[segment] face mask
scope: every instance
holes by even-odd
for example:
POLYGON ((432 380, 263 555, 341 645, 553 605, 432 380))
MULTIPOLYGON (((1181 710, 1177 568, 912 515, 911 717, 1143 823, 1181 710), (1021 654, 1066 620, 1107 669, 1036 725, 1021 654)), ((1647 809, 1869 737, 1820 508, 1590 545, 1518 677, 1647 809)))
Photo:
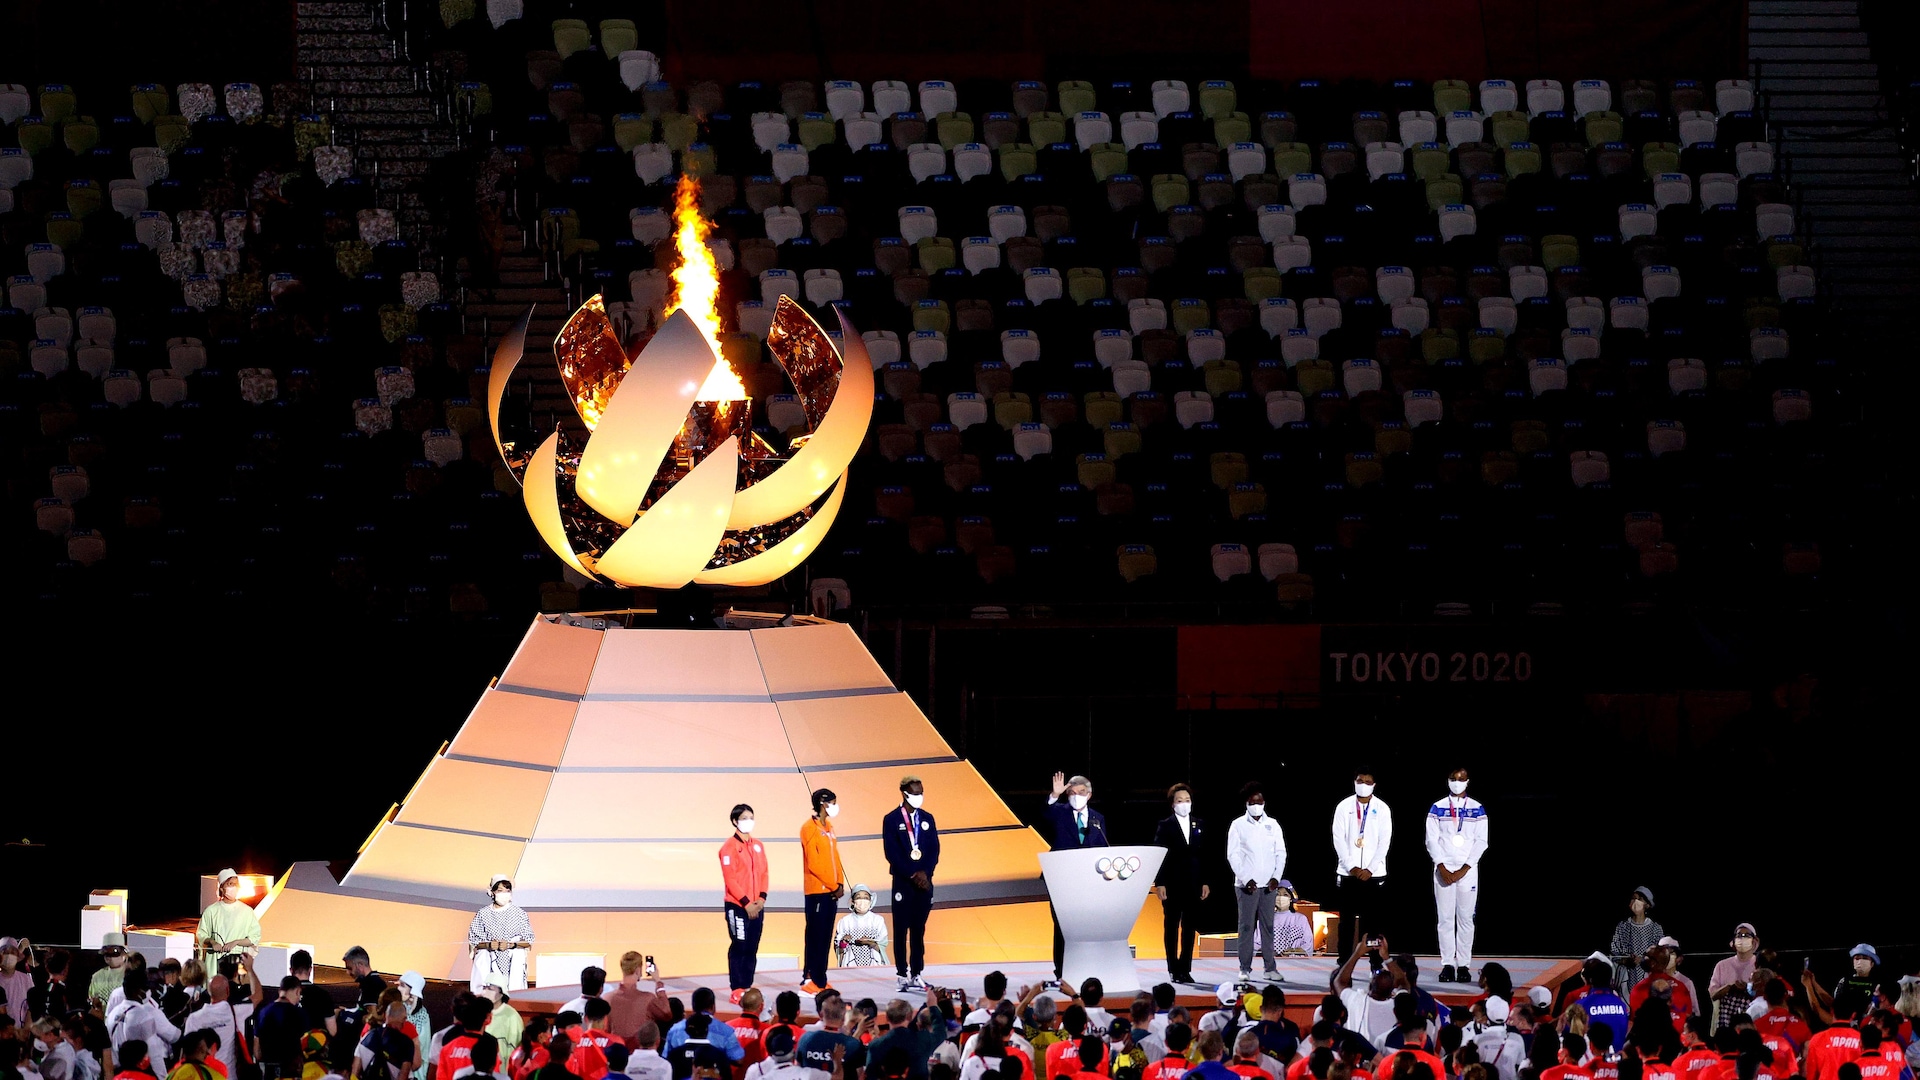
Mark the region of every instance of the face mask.
POLYGON ((826 806, 826 814, 829 819, 837 817, 839 810, 837 803, 833 803, 826 806))
POLYGON ((1264 816, 1264 803, 1249 803, 1245 805, 1249 818, 1258 819, 1264 816))
POLYGON ((1464 795, 1468 786, 1468 781, 1460 780, 1449 780, 1448 785, 1449 791, 1456 796, 1464 795))
POLYGON ((906 796, 906 802, 909 807, 916 809, 920 808, 923 804, 924 796, 920 794, 910 794, 906 796))
POLYGON ((753 818, 743 818, 738 820, 735 824, 736 830, 743 834, 749 834, 753 831, 754 823, 753 818))
POLYGON ((1183 818, 1189 816, 1191 811, 1191 803, 1188 801, 1180 801, 1173 804, 1173 810, 1176 815, 1183 818))
POLYGON ((1083 795, 1076 794, 1068 796, 1068 801, 1071 807, 1077 811, 1085 808, 1087 804, 1087 797, 1083 795))
POLYGON ((1367 798, 1371 796, 1376 786, 1371 783, 1362 783, 1356 782, 1354 786, 1355 795, 1361 798, 1367 798))
POLYGON ((499 890, 494 895, 493 901, 496 906, 503 907, 507 906, 511 903, 512 895, 510 890, 499 890))
POLYGON ((853 901, 851 906, 853 911, 858 914, 865 914, 871 909, 872 905, 871 900, 863 899, 857 899, 853 901))

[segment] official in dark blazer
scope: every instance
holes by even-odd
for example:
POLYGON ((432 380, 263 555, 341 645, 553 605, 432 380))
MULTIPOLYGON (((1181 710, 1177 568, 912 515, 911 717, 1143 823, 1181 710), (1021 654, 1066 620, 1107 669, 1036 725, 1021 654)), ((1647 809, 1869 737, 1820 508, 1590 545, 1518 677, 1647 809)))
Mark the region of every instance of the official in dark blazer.
MULTIPOLYGON (((1065 777, 1063 772, 1055 772, 1052 781, 1052 791, 1042 817, 1040 831, 1053 851, 1089 848, 1110 847, 1104 816, 1089 806, 1091 783, 1083 776, 1065 777)), ((1055 979, 1061 978, 1064 941, 1055 912, 1053 918, 1053 966, 1055 979)))
POLYGON ((1209 887, 1202 879, 1200 851, 1207 835, 1199 818, 1191 817, 1192 795, 1188 785, 1179 782, 1169 789, 1167 797, 1174 813, 1158 823, 1153 843, 1167 851, 1155 880, 1155 889, 1163 909, 1165 954, 1171 978, 1177 982, 1193 983, 1192 964, 1196 939, 1195 921, 1202 901, 1209 895, 1209 887))

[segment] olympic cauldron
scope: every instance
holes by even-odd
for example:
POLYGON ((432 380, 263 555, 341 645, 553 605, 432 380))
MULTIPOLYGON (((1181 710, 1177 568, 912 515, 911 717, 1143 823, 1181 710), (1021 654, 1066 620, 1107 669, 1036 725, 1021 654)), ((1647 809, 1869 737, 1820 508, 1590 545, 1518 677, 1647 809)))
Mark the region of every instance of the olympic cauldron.
POLYGON ((742 586, 769 583, 794 569, 821 542, 845 496, 845 473, 871 418, 875 380, 863 340, 840 312, 844 356, 817 322, 789 297, 781 296, 765 343, 794 386, 809 429, 778 447, 751 429, 751 402, 709 336, 684 307, 673 311, 637 352, 628 352, 597 294, 576 310, 554 340, 561 380, 589 434, 578 442, 559 427, 529 452, 501 434, 501 402, 525 351, 526 319, 496 349, 489 382, 489 415, 497 447, 522 488, 525 505, 545 543, 573 569, 592 579, 629 587, 742 586))

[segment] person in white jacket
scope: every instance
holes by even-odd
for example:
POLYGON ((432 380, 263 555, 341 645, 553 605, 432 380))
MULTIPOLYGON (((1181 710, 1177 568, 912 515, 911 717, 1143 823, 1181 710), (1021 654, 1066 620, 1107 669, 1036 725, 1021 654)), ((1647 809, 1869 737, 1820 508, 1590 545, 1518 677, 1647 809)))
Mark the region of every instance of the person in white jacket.
POLYGON ((1258 781, 1246 784, 1241 791, 1246 813, 1229 824, 1227 844, 1228 860, 1234 876, 1238 914, 1237 934, 1240 981, 1250 982, 1256 925, 1260 932, 1265 975, 1278 977, 1273 925, 1276 897, 1284 876, 1287 855, 1282 829, 1266 812, 1266 799, 1258 781))
POLYGON ((167 1019, 162 1009, 150 1000, 144 974, 128 977, 124 1002, 106 1016, 106 1022, 116 1061, 121 1057, 120 1048, 127 1041, 137 1039, 145 1043, 153 1060, 165 1061, 173 1045, 181 1036, 181 1030, 167 1019))
POLYGON ((1353 795, 1343 799, 1337 806, 1332 820, 1332 841, 1336 853, 1339 912, 1337 955, 1347 955, 1361 940, 1361 923, 1379 908, 1379 895, 1387 875, 1387 857, 1392 834, 1391 812, 1383 800, 1374 796, 1375 780, 1369 768, 1356 770, 1353 795))
POLYGON ((1425 847, 1434 865, 1433 881, 1438 919, 1439 982, 1473 982, 1471 969, 1479 866, 1488 844, 1487 819, 1483 805, 1466 794, 1469 778, 1466 768, 1456 768, 1448 775, 1448 796, 1430 806, 1425 825, 1425 847))

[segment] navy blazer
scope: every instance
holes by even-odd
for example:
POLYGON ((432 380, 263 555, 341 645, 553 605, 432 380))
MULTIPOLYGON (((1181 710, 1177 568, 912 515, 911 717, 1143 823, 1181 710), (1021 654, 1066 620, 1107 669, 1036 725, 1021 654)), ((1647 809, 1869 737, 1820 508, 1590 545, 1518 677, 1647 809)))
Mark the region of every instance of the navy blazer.
POLYGON ((1040 831, 1049 842, 1050 850, 1064 850, 1110 846, 1104 816, 1089 806, 1086 811, 1088 821, 1085 841, 1081 842, 1073 809, 1064 797, 1047 806, 1042 817, 1040 831))
POLYGON ((939 860, 940 846, 933 816, 927 810, 910 811, 917 816, 919 827, 919 844, 922 850, 922 859, 915 861, 909 856, 912 847, 911 834, 901 810, 906 808, 904 802, 889 812, 881 826, 881 835, 885 857, 892 875, 897 879, 910 878, 914 873, 925 872, 931 878, 939 860))

